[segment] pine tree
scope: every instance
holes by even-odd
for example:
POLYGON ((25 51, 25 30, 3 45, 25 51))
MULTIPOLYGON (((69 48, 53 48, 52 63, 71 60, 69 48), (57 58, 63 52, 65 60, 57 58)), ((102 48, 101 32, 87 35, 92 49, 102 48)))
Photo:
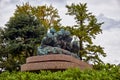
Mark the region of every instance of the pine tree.
POLYGON ((4 58, 6 59, 4 60, 2 65, 6 70, 10 70, 10 71, 17 68, 18 67, 25 62, 25 60, 27 57, 36 55, 37 46, 41 43, 41 40, 45 34, 47 30, 40 22, 35 16, 29 13, 29 14, 24 13, 20 13, 16 15, 15 15, 12 17, 10 19, 7 23, 5 28, 4 29, 3 36, 1 36, 4 41, 4 42, 0 44, 5 44, 3 49, 3 54, 5 54, 4 58))

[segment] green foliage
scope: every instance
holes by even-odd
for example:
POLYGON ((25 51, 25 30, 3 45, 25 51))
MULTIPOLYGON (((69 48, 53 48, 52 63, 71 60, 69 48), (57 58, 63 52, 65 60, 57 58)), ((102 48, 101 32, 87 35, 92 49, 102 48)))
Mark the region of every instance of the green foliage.
MULTIPOLYGON (((41 71, 40 73, 28 72, 4 72, 0 74, 0 80, 120 80, 120 67, 116 66, 112 67, 111 69, 107 68, 109 69, 96 70, 92 69, 85 70, 81 70, 77 68, 75 69, 69 69, 62 72, 60 71, 55 72, 47 71, 41 71)), ((104 67, 107 67, 105 64, 104 67)))
POLYGON ((93 13, 88 12, 87 8, 86 4, 87 6, 86 2, 85 4, 81 4, 81 3, 79 4, 73 4, 69 6, 69 5, 66 6, 68 10, 67 15, 69 15, 74 16, 74 20, 75 19, 77 24, 71 27, 70 28, 69 26, 65 28, 71 31, 70 32, 73 34, 71 35, 75 35, 79 38, 80 42, 79 40, 80 48, 80 52, 79 52, 81 60, 93 62, 94 64, 97 63, 102 62, 102 61, 99 57, 99 55, 101 55, 105 57, 106 55, 104 51, 103 52, 103 47, 95 45, 93 43, 92 39, 95 39, 96 35, 100 34, 101 33, 102 33, 101 25, 104 23, 98 23, 97 20, 94 15, 91 14, 93 13))
POLYGON ((41 42, 41 40, 45 34, 47 30, 45 27, 43 27, 42 23, 33 15, 29 13, 17 12, 16 13, 18 14, 16 14, 12 17, 10 19, 7 23, 5 28, 3 29, 2 34, 0 37, 2 40, 1 44, 0 42, 2 48, 0 53, 3 60, 1 60, 1 63, 0 63, 5 70, 9 70, 10 71, 15 70, 18 68, 18 70, 21 69, 17 67, 19 67, 21 64, 25 63, 25 59, 30 56, 36 55, 36 51, 37 47, 41 42))
POLYGON ((32 6, 28 4, 30 3, 26 3, 21 6, 22 5, 18 5, 15 7, 17 7, 14 13, 14 14, 9 20, 6 24, 4 29, 0 29, 0 59, 1 63, 0 64, 0 68, 2 68, 6 70, 12 71, 13 70, 17 70, 21 69, 19 68, 21 64, 25 63, 25 60, 27 57, 36 55, 37 52, 36 51, 39 44, 40 46, 41 40, 47 31, 47 29, 53 26, 57 29, 60 29, 58 28, 60 25, 60 17, 59 17, 57 9, 54 9, 54 7, 50 6, 43 5, 43 6, 32 7, 32 6))

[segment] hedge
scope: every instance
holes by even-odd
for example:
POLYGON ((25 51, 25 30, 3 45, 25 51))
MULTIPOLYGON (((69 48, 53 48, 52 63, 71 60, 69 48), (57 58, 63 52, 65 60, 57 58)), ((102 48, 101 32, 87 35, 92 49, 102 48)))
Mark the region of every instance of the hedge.
POLYGON ((21 71, 17 72, 16 71, 10 72, 6 71, 0 74, 0 80, 120 80, 120 67, 118 66, 119 67, 114 67, 107 69, 103 68, 100 70, 91 69, 85 70, 81 70, 77 68, 73 69, 69 69, 64 71, 50 72, 52 71, 41 71, 37 73, 33 72, 19 72, 21 71))

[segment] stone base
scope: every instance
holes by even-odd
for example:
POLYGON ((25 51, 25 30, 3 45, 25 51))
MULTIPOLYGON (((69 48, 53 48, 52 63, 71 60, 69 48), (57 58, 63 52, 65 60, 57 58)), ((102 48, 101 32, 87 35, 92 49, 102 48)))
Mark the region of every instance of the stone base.
POLYGON ((64 70, 70 68, 79 68, 83 70, 83 69, 92 68, 92 66, 88 64, 87 63, 73 57, 69 55, 61 54, 49 54, 51 55, 36 56, 28 57, 26 61, 26 64, 23 64, 21 67, 21 71, 32 71, 47 70, 64 70))

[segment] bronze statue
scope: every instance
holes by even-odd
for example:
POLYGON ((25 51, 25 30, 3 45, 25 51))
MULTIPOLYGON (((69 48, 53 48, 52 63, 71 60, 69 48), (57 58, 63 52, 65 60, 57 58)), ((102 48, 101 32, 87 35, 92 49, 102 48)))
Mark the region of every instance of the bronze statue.
POLYGON ((62 29, 59 31, 57 31, 52 27, 46 35, 42 40, 41 45, 38 47, 37 52, 38 55, 42 55, 55 54, 64 54, 73 56, 77 58, 79 58, 78 54, 80 46, 79 45, 79 40, 78 42, 75 38, 74 41, 71 35, 70 37, 70 32, 66 30, 62 29))

